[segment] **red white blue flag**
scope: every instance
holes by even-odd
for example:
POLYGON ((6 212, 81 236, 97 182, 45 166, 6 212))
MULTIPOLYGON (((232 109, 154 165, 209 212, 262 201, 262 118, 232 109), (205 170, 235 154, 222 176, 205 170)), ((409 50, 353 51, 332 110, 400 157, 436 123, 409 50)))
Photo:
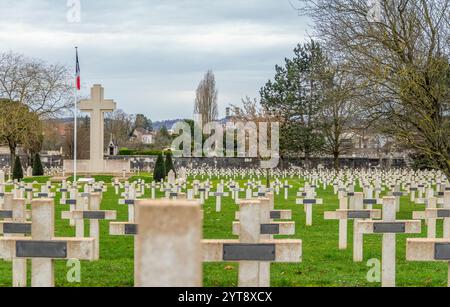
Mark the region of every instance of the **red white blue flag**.
POLYGON ((76 86, 78 90, 81 90, 81 81, 80 68, 78 54, 78 49, 76 49, 76 86))

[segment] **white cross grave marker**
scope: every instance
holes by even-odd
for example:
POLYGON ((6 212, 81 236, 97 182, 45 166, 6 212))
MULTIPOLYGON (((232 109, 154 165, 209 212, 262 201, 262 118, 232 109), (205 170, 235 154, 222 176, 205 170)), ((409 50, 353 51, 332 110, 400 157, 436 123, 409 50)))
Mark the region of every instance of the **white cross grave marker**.
POLYGON ((37 199, 32 201, 32 237, 14 237, 0 238, 0 259, 31 259, 32 265, 32 272, 31 283, 32 287, 54 287, 54 259, 67 259, 94 260, 94 238, 58 238, 54 237, 54 205, 52 199, 37 199))
POLYGON ((421 221, 412 220, 406 221, 402 221, 396 220, 396 204, 395 197, 385 197, 383 200, 383 221, 378 221, 368 220, 362 221, 358 221, 356 226, 358 233, 365 234, 383 234, 382 247, 382 287, 395 287, 396 275, 396 234, 403 233, 408 233, 421 234, 421 221))

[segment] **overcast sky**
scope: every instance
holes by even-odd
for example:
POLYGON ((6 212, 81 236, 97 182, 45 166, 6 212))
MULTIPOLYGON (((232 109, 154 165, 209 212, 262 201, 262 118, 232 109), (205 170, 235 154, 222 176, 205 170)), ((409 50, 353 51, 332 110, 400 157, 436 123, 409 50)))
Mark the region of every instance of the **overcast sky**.
POLYGON ((191 118, 196 87, 208 68, 214 71, 219 91, 219 102, 220 116, 224 115, 226 106, 239 103, 243 96, 257 97, 260 88, 274 73, 274 66, 290 56, 296 44, 303 41, 308 34, 308 21, 294 10, 289 0, 81 0, 81 23, 69 23, 67 17, 68 11, 67 0, 0 0, 0 52, 11 51, 74 67, 74 45, 79 46, 83 92, 88 94, 88 88, 96 82, 104 85, 106 98, 112 98, 118 103, 118 107, 129 113, 143 113, 153 120, 184 118, 191 118))

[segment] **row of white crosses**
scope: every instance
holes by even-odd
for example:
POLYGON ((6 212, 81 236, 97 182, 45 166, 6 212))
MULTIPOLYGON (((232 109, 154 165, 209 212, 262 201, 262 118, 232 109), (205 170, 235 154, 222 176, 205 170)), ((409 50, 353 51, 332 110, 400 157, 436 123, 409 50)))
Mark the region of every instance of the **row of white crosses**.
POLYGON ((355 224, 356 233, 360 236, 364 234, 380 234, 383 236, 382 241, 382 276, 382 287, 394 287, 396 279, 396 234, 421 234, 421 221, 417 220, 408 220, 404 221, 400 220, 396 220, 397 203, 395 197, 385 197, 383 200, 383 220, 379 221, 371 220, 364 220, 356 221, 355 224))
POLYGON ((407 239, 407 248, 406 257, 408 261, 413 261, 430 262, 435 261, 448 263, 448 285, 450 288, 450 189, 444 188, 445 192, 439 192, 441 196, 443 208, 436 208, 438 200, 435 196, 428 198, 427 209, 423 212, 413 212, 414 216, 420 218, 425 218, 428 222, 428 227, 427 238, 411 239, 407 239), (443 238, 436 238, 436 219, 443 219, 443 238))
POLYGON ((426 203, 426 207, 425 211, 417 211, 413 212, 413 219, 426 220, 427 226, 427 238, 436 238, 436 221, 442 219, 443 221, 443 238, 450 238, 450 191, 443 193, 442 198, 438 198, 434 196, 434 191, 432 189, 427 192, 428 196, 425 202, 426 203), (443 208, 438 208, 439 200, 442 200, 442 204, 443 208))
MULTIPOLYGON (((325 220, 339 220, 339 249, 343 250, 347 249, 348 224, 348 220, 354 220, 355 222, 361 219, 377 219, 381 218, 381 210, 367 209, 364 208, 364 193, 360 192, 352 192, 351 196, 353 200, 353 208, 349 208, 348 197, 348 193, 346 196, 339 199, 339 209, 331 212, 325 212, 324 215, 325 220)), ((363 243, 362 236, 357 232, 356 223, 354 223, 353 238, 354 261, 362 261, 363 252, 363 243)), ((372 206, 373 201, 370 201, 372 206)), ((369 201, 365 202, 369 204, 369 201)))
MULTIPOLYGON (((33 199, 31 203, 32 212, 31 231, 31 237, 18 236, 23 233, 14 234, 14 236, 5 236, 0 238, 0 259, 9 260, 13 260, 13 286, 26 286, 26 260, 31 258, 31 286, 36 287, 54 287, 54 260, 69 259, 89 260, 91 261, 95 259, 95 238, 58 238, 54 236, 54 226, 55 220, 54 203, 52 199, 43 199, 33 199)), ((22 216, 15 219, 19 222, 23 221, 23 213, 25 205, 25 199, 15 199, 14 202, 18 209, 14 210, 16 212, 22 212, 22 216)), ((30 227, 26 223, 22 223, 24 228, 30 227)), ((22 231, 28 233, 29 228, 22 231)), ((18 223, 15 227, 20 228, 18 223)))
MULTIPOLYGON (((261 239, 271 239, 273 234, 290 235, 295 233, 295 223, 291 222, 283 222, 275 223, 270 221, 273 219, 289 219, 292 213, 288 210, 280 211, 268 210, 273 207, 273 194, 269 194, 270 198, 258 199, 261 203, 260 209, 261 211, 261 239)), ((110 234, 115 235, 129 235, 136 236, 138 227, 134 220, 134 216, 129 215, 129 222, 110 222, 110 234)), ((260 285, 269 286, 270 280, 270 266, 269 262, 259 263, 260 285)), ((146 200, 140 200, 138 201, 127 201, 126 203, 131 207, 144 203, 146 203, 146 200)), ((239 222, 233 223, 233 232, 239 235, 241 231, 239 222)), ((136 281, 138 278, 138 270, 135 270, 136 281)), ((240 215, 238 211, 237 212, 236 216, 238 220, 240 215)), ((135 245, 135 251, 137 251, 136 244, 135 245)), ((245 276, 245 273, 239 276, 245 276)), ((240 284, 245 283, 241 281, 240 284)))
POLYGON ((86 184, 84 193, 78 193, 78 188, 69 188, 66 182, 61 183, 61 204, 76 205, 69 212, 63 212, 61 217, 75 221, 77 238, 53 239, 54 215, 53 199, 44 197, 55 196, 49 191, 54 187, 48 182, 41 187, 41 192, 34 193, 33 184, 24 185, 16 183, 12 193, 4 193, 5 200, 0 209, 0 233, 4 235, 0 244, 0 259, 7 259, 12 260, 13 268, 13 286, 18 287, 26 286, 27 280, 27 272, 26 259, 32 259, 32 286, 54 286, 52 259, 64 259, 97 260, 99 256, 99 226, 98 221, 104 219, 116 219, 116 211, 100 211, 101 193, 106 190, 103 184, 90 182, 86 184), (84 238, 84 219, 90 220, 90 238, 84 238), (26 205, 31 202, 32 211, 26 210, 26 205), (35 196, 35 199, 30 199, 30 195, 35 196), (50 216, 50 206, 53 212, 50 216), (31 218, 32 223, 26 221, 31 218), (32 237, 23 237, 30 234, 32 237), (71 197, 66 197, 69 192, 71 197), (12 250, 16 246, 16 251, 12 250))
MULTIPOLYGON (((132 188, 127 191, 129 192, 122 195, 126 197, 125 199, 120 199, 119 202, 120 205, 126 205, 128 208, 128 221, 124 222, 119 222, 115 221, 109 223, 109 234, 115 236, 133 236, 135 261, 136 263, 137 250, 136 245, 136 241, 135 237, 137 234, 138 228, 136 222, 136 205, 139 201, 136 196, 136 194, 133 188, 132 188)), ((137 277, 136 270, 136 265, 135 270, 134 276, 137 277)))
MULTIPOLYGON (((355 209, 346 209, 347 205, 347 200, 345 197, 340 199, 340 209, 334 212, 325 212, 325 219, 338 219, 340 224, 339 227, 339 249, 346 249, 347 245, 347 219, 354 219, 354 261, 362 261, 363 257, 363 247, 362 243, 364 234, 383 234, 382 253, 382 286, 387 287, 391 287, 395 286, 396 256, 396 234, 402 233, 417 234, 421 233, 421 222, 418 220, 396 221, 396 214, 398 207, 397 196, 385 197, 382 202, 383 206, 383 220, 379 221, 374 219, 380 218, 380 210, 364 209, 364 204, 379 204, 379 201, 374 199, 363 199, 364 194, 359 192, 351 194, 354 198, 355 209)), ((415 212, 413 219, 418 217, 428 219, 429 226, 434 230, 428 232, 429 239, 408 239, 407 248, 407 260, 412 261, 445 261, 450 262, 450 192, 444 194, 443 203, 445 208, 441 209, 436 209, 437 198, 429 198, 428 207, 425 212, 415 212), (435 228, 435 220, 438 218, 444 218, 444 239, 432 239, 436 235, 435 228)))
POLYGON ((61 200, 61 204, 70 204, 70 210, 61 212, 61 218, 64 220, 69 220, 70 225, 75 225, 76 238, 83 238, 85 235, 85 220, 89 220, 89 237, 94 238, 95 242, 94 259, 98 260, 100 256, 100 220, 116 220, 116 211, 110 210, 101 210, 101 203, 103 192, 106 192, 106 186, 101 182, 97 183, 91 180, 84 185, 84 192, 78 192, 78 188, 76 187, 70 190, 71 199, 61 200))
MULTIPOLYGON (((0 222, 0 234, 2 234, 6 237, 12 237, 10 236, 20 237, 31 234, 31 223, 27 222, 30 212, 26 208, 26 203, 25 199, 14 199, 14 193, 5 193, 4 197, 5 201, 0 211, 0 222)), ((22 287, 26 286, 27 278, 27 267, 25 259, 12 259, 13 273, 13 287, 22 287)))
POLYGON ((139 229, 136 239, 135 286, 170 286, 197 287, 202 285, 202 262, 239 262, 239 286, 246 287, 266 286, 270 281, 270 267, 266 263, 275 262, 301 262, 301 240, 262 240, 261 235, 261 200, 241 200, 240 205, 240 215, 239 240, 202 240, 202 216, 199 203, 194 201, 146 200, 141 200, 137 208, 137 220, 139 229))
POLYGON ((75 199, 76 209, 72 211, 65 211, 61 212, 61 218, 68 220, 75 221, 76 233, 76 238, 81 238, 85 237, 84 224, 85 220, 89 220, 89 237, 95 239, 94 259, 98 260, 100 256, 100 227, 99 220, 116 220, 116 211, 110 210, 100 210, 101 197, 101 193, 97 192, 92 193, 86 192, 88 193, 82 193, 75 199), (87 199, 84 202, 83 199, 87 199))

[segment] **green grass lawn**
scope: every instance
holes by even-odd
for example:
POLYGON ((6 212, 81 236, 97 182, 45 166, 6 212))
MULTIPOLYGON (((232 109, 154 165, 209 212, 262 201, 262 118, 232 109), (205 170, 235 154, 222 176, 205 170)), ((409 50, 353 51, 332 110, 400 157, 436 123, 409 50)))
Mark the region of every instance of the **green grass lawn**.
MULTIPOLYGON (((338 201, 331 187, 327 190, 317 189, 318 197, 324 198, 324 206, 313 207, 313 226, 306 227, 303 206, 295 205, 295 191, 304 184, 299 180, 290 180, 293 186, 288 201, 284 200, 284 192, 280 191, 280 195, 276 195, 275 202, 276 209, 292 209, 293 219, 296 223, 296 235, 287 238, 303 239, 303 262, 290 264, 271 264, 271 285, 275 287, 308 287, 313 286, 336 287, 363 287, 380 286, 380 283, 368 283, 366 276, 370 268, 366 266, 369 259, 381 257, 381 235, 364 235, 364 262, 355 264, 352 260, 352 222, 349 222, 349 248, 345 251, 338 251, 338 221, 325 221, 323 217, 324 212, 338 209, 338 201)), ((65 261, 56 261, 56 286, 98 286, 121 287, 133 286, 133 237, 110 236, 108 222, 101 221, 100 260, 95 262, 82 262, 81 271, 81 283, 68 283, 66 277, 68 269, 65 261)), ((447 286, 447 263, 431 263, 405 262, 406 239, 415 235, 397 235, 397 285, 410 287, 423 286, 447 286)), ((231 198, 224 198, 222 202, 222 213, 215 213, 215 198, 211 196, 204 206, 204 239, 236 239, 231 233, 232 224, 237 207, 231 198)), ((210 287, 225 286, 236 287, 237 283, 238 265, 231 263, 204 263, 204 285, 210 287)), ((102 210, 117 210, 119 221, 127 221, 127 206, 118 204, 118 197, 114 193, 114 188, 110 187, 103 197, 102 210)), ((68 210, 69 206, 59 205, 59 196, 55 199, 56 229, 56 236, 75 236, 75 230, 67 220, 61 220, 61 211, 68 210)), ((409 197, 404 197, 401 202, 402 210, 397 219, 411 219, 413 210, 424 210, 424 205, 414 205, 409 202, 409 197)), ((0 286, 11 286, 11 262, 0 261, 0 286)), ((97 177, 99 181, 111 182, 111 177, 97 177)), ((438 236, 442 236, 442 223, 438 223, 438 236)), ((426 228, 423 224, 422 238, 426 233, 426 228)), ((146 190, 146 197, 150 197, 150 191, 146 190)), ((149 182, 150 177, 144 176, 145 181, 149 182)), ((88 222, 86 222, 86 236, 88 232, 88 222)), ((158 191, 158 197, 163 196, 158 191)))

